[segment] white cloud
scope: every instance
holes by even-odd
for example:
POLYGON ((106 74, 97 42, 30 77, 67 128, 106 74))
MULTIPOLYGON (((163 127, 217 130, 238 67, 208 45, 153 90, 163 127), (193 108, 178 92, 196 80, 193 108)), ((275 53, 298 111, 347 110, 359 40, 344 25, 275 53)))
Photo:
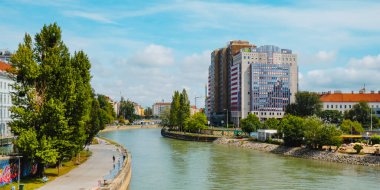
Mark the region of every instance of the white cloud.
POLYGON ((165 66, 173 64, 175 59, 174 60, 174 55, 172 49, 163 46, 152 44, 140 51, 137 51, 135 55, 130 59, 131 64, 136 64, 142 66, 165 66))
POLYGON ((316 54, 316 58, 322 62, 327 62, 334 61, 336 57, 336 52, 334 51, 322 51, 324 50, 320 51, 316 54))
POLYGON ((350 60, 349 63, 349 67, 356 68, 374 69, 376 69, 380 70, 380 54, 376 56, 369 56, 371 55, 366 56, 361 59, 355 59, 355 58, 350 60))
POLYGON ((319 69, 308 71, 300 81, 300 86, 301 90, 324 91, 332 90, 355 91, 359 90, 365 83, 368 90, 379 90, 378 81, 380 77, 380 54, 376 56, 366 56, 360 59, 353 58, 343 67, 339 67, 324 69, 319 69))
POLYGON ((100 13, 91 12, 81 11, 64 11, 63 14, 70 17, 79 17, 91 20, 98 22, 109 24, 115 24, 117 23, 108 18, 100 13))

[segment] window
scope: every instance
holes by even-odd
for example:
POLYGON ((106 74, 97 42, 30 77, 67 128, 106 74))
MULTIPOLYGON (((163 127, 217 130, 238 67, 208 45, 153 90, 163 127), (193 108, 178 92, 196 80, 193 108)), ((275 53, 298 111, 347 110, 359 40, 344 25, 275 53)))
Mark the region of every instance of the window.
POLYGON ((347 107, 347 105, 344 105, 345 110, 347 107))
POLYGON ((329 107, 329 105, 327 105, 327 110, 329 107))
POLYGON ((335 108, 338 108, 338 105, 335 105, 335 108))
POLYGON ((351 109, 351 105, 349 105, 350 110, 351 109))
POLYGON ((340 105, 340 109, 342 109, 342 105, 340 105))

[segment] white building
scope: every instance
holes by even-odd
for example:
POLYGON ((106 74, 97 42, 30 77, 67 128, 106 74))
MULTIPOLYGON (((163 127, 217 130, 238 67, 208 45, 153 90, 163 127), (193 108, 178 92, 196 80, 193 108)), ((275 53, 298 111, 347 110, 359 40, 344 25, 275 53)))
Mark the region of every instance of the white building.
POLYGON ((12 54, 11 55, 10 51, 3 49, 1 49, 0 52, 0 61, 7 63, 9 63, 10 59, 12 54))
POLYGON ((366 93, 362 92, 356 93, 353 92, 349 93, 343 93, 339 91, 337 91, 333 93, 327 92, 329 93, 323 93, 320 98, 321 103, 322 102, 323 106, 322 110, 336 110, 341 112, 342 113, 351 109, 354 105, 359 103, 360 102, 367 102, 370 108, 372 109, 373 113, 380 117, 380 90, 377 94, 373 91, 370 93, 366 93))
POLYGON ((167 102, 158 102, 154 104, 153 104, 152 108, 153 114, 153 116, 160 116, 162 112, 166 109, 170 109, 171 105, 171 103, 167 102))
POLYGON ((11 120, 11 115, 10 108, 12 105, 12 101, 11 97, 12 87, 10 86, 13 82, 6 71, 8 69, 12 67, 8 64, 4 62, 0 61, 0 129, 1 137, 7 137, 12 136, 10 128, 9 128, 8 124, 11 120))

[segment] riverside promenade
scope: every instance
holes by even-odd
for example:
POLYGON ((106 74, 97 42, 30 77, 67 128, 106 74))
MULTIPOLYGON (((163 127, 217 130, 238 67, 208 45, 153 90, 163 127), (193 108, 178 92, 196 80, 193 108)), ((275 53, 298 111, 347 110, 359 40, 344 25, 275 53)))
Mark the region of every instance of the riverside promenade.
POLYGON ((103 177, 108 174, 114 167, 113 160, 112 156, 115 155, 115 163, 122 156, 115 146, 107 143, 104 140, 98 139, 100 144, 90 145, 89 149, 92 151, 92 156, 88 160, 77 167, 68 173, 57 178, 53 181, 49 182, 45 185, 38 190, 88 190, 97 189, 99 180, 103 183, 103 177))

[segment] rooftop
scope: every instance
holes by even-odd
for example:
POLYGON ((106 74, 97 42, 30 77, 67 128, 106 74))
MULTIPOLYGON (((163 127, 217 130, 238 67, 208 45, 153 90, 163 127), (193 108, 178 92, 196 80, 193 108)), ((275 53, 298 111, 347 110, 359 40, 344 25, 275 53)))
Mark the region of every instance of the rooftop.
POLYGON ((0 61, 0 70, 2 71, 6 71, 12 67, 8 64, 4 62, 0 61))
POLYGON ((320 97, 321 102, 358 102, 362 101, 367 102, 380 102, 380 93, 361 93, 357 94, 351 93, 337 93, 333 94, 322 94, 320 97))

